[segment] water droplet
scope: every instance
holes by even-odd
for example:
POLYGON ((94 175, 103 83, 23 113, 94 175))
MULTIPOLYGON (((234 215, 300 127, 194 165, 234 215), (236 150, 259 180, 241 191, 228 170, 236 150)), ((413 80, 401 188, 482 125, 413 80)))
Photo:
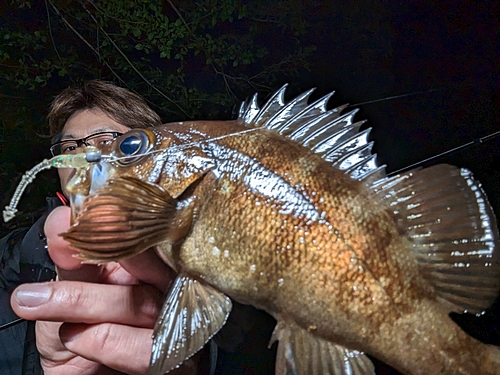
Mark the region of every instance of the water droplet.
POLYGON ((215 241, 214 237, 209 237, 209 243, 212 243, 212 245, 215 241))
POLYGON ((254 264, 250 266, 250 271, 253 272, 256 270, 256 265, 254 264))
POLYGON ((218 257, 220 255, 220 251, 218 247, 214 246, 213 249, 213 255, 218 257))
POLYGON ((282 286, 284 282, 283 278, 279 278, 281 279, 278 279, 278 286, 282 286))
POLYGON ((229 251, 228 250, 224 250, 224 254, 223 252, 225 258, 228 258, 229 256, 229 251))

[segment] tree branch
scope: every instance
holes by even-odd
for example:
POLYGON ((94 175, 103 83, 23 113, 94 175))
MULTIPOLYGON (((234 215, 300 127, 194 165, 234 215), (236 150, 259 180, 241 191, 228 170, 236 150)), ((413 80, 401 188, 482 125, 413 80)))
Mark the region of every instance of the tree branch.
POLYGON ((47 16, 48 25, 49 33, 52 44, 61 64, 63 64, 62 58, 61 57, 56 46, 53 36, 51 23, 50 18, 49 8, 48 7, 47 0, 45 0, 45 4, 47 16))
POLYGON ((183 17, 175 6, 171 0, 167 0, 167 1, 178 16, 184 24, 187 30, 191 32, 191 30, 183 17))
POLYGON ((47 0, 56 13, 61 19, 79 38, 81 40, 95 53, 98 58, 98 61, 104 64, 111 72, 121 83, 125 85, 124 81, 114 70, 106 61, 101 61, 100 56, 97 50, 78 32, 66 19, 61 13, 57 7, 50 1, 52 0, 47 0))
MULTIPOLYGON (((172 99, 160 90, 143 75, 134 65, 128 58, 122 50, 118 47, 114 41, 104 29, 100 26, 95 18, 86 7, 82 6, 96 24, 100 30, 107 38, 114 47, 120 54, 134 71, 138 74, 140 78, 154 90, 167 100, 178 108, 184 115, 188 116, 184 109, 172 99)), ((94 6, 94 4, 90 1, 88 2, 94 6)))

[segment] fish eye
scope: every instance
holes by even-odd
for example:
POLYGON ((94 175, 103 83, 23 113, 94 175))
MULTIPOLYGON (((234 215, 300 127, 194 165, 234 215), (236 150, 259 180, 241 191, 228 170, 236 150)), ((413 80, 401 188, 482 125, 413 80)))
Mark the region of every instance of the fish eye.
POLYGON ((121 152, 125 155, 133 155, 137 153, 140 149, 141 148, 142 140, 138 137, 135 135, 131 135, 127 137, 120 143, 119 147, 121 152))
POLYGON ((144 130, 132 130, 120 137, 117 141, 114 147, 114 153, 117 158, 119 163, 123 165, 129 165, 141 159, 153 145, 154 136, 151 132, 144 130))

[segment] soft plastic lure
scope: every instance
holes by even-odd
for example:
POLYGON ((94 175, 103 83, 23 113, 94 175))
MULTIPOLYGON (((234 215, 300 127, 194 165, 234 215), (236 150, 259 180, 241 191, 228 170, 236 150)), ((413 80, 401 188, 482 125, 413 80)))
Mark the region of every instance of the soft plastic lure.
POLYGON ((80 168, 102 160, 103 156, 97 148, 93 147, 87 147, 83 153, 67 155, 57 155, 50 159, 46 159, 25 173, 22 178, 9 204, 3 211, 3 218, 5 222, 10 221, 15 216, 18 211, 16 208, 25 189, 34 179, 39 172, 52 168, 80 168))

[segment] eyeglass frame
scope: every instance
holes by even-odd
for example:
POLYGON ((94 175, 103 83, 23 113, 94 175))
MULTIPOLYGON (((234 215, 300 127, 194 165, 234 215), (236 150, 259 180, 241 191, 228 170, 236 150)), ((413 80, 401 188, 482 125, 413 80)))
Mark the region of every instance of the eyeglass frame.
MULTIPOLYGON (((83 144, 87 147, 91 146, 91 145, 87 143, 89 138, 91 138, 104 134, 111 134, 113 138, 111 139, 113 140, 120 136, 124 134, 124 133, 113 131, 102 131, 104 132, 100 132, 92 134, 91 134, 86 137, 78 139, 67 139, 58 141, 50 145, 50 151, 53 156, 57 156, 62 154, 62 152, 56 154, 54 150, 56 146, 60 146, 66 142, 75 142, 78 148, 82 147, 83 144)), ((58 138, 62 137, 60 135, 58 136, 60 137, 56 136, 53 138, 54 140, 58 138)))

